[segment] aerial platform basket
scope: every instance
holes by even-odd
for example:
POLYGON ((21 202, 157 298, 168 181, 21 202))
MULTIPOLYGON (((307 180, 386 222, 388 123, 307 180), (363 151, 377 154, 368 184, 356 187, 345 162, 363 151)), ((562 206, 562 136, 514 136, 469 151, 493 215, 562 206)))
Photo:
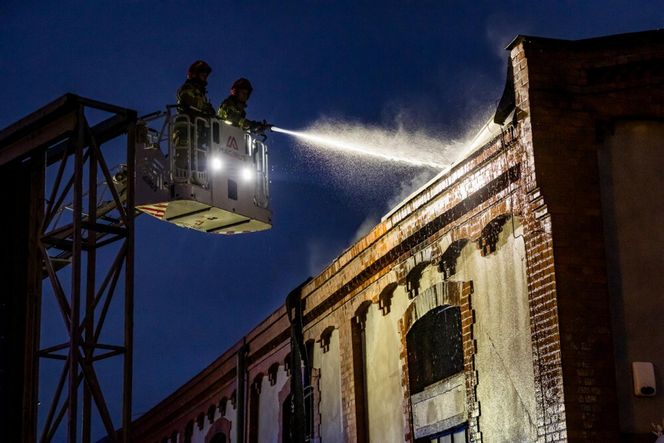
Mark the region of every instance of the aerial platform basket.
POLYGON ((181 113, 173 114, 170 106, 165 114, 164 126, 158 131, 145 126, 144 139, 137 143, 135 208, 161 220, 208 233, 231 234, 261 231, 271 228, 271 212, 269 207, 268 151, 264 136, 248 133, 215 117, 181 113), (168 157, 159 148, 163 145, 168 145, 168 157))

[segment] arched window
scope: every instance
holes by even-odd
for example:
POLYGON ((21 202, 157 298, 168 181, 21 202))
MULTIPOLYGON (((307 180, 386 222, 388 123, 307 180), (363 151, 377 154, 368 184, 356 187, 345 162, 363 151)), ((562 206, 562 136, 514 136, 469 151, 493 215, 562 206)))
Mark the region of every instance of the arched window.
POLYGON ((463 371, 463 350, 461 332, 461 316, 459 307, 449 306, 440 306, 428 312, 414 323, 407 335, 408 369, 411 395, 422 391, 429 385, 463 371))
POLYGON ((355 400, 354 404, 355 408, 356 432, 358 441, 369 441, 368 426, 367 386, 366 335, 365 330, 367 314, 372 304, 371 300, 366 300, 357 309, 354 316, 351 321, 352 354, 353 364, 353 377, 355 400))

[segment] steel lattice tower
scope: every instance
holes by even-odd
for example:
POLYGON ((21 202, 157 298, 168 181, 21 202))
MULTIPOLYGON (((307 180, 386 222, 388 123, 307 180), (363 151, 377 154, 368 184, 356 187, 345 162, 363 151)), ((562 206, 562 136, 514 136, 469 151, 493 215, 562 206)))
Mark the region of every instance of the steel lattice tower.
POLYGON ((2 275, 0 310, 0 424, 9 441, 48 442, 66 427, 67 442, 91 442, 93 417, 98 417, 112 441, 128 441, 131 420, 134 247, 134 160, 137 138, 136 111, 67 94, 0 132, 0 203, 3 213, 0 224, 6 244, 0 253, 0 271, 2 275), (109 407, 96 367, 98 362, 113 357, 122 357, 122 404, 119 418, 109 407), (64 341, 44 347, 39 343, 44 334, 42 316, 48 297, 54 297, 62 321, 64 341), (106 158, 110 156, 126 165, 124 185, 118 187, 106 158), (115 310, 120 311, 111 327, 120 328, 120 342, 107 342, 108 313, 115 310), (40 371, 40 363, 46 359, 62 361, 59 377, 40 371), (45 378, 51 378, 52 397, 46 400, 37 390, 45 378), (107 196, 98 195, 98 183, 107 185, 107 196), (89 115, 103 116, 99 123, 90 126, 89 115), (48 412, 39 414, 39 402, 48 412), (121 303, 110 304, 115 298, 121 303))

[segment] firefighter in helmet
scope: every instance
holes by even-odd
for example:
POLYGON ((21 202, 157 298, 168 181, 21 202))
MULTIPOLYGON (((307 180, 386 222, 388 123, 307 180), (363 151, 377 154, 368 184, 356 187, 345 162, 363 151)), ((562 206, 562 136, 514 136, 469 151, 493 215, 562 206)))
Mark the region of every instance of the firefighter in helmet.
POLYGON ((207 79, 213 69, 203 60, 196 60, 189 68, 187 74, 187 79, 184 83, 178 90, 176 95, 177 99, 177 103, 182 111, 186 113, 197 113, 207 115, 214 115, 214 110, 207 96, 207 79))
POLYGON ((219 118, 241 128, 246 131, 262 133, 272 127, 264 120, 261 122, 246 119, 246 109, 248 100, 252 92, 253 88, 249 80, 245 78, 240 78, 234 82, 230 91, 230 95, 221 104, 217 112, 219 118))
POLYGON ((175 161, 176 167, 180 174, 188 174, 193 182, 201 182, 201 178, 207 167, 207 152, 209 148, 209 118, 215 115, 214 110, 207 96, 207 79, 213 69, 203 60, 196 60, 189 68, 187 72, 187 79, 177 91, 176 95, 179 114, 176 118, 173 134, 173 140, 176 147, 175 152, 175 161))

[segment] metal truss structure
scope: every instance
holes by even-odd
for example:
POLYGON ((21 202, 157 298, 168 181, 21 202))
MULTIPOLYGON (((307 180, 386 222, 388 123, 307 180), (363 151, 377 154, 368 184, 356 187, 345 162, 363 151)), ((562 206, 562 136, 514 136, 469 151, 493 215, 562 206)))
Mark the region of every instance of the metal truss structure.
POLYGON ((12 189, 2 189, 3 193, 15 192, 31 200, 28 208, 14 212, 24 223, 15 223, 28 239, 28 252, 22 255, 17 241, 15 247, 19 259, 18 276, 2 275, 8 279, 28 283, 7 294, 8 305, 25 322, 9 330, 7 337, 14 341, 14 349, 24 349, 23 355, 13 360, 2 373, 2 384, 9 393, 3 405, 21 411, 18 421, 8 423, 10 435, 24 442, 49 442, 65 435, 68 443, 91 441, 93 422, 101 422, 111 441, 128 441, 131 421, 134 249, 134 164, 137 128, 135 111, 110 105, 68 94, 0 132, 0 171, 6 178, 18 170, 27 171, 30 178, 12 189), (96 363, 112 357, 122 357, 122 406, 119 414, 112 411, 105 397, 96 363), (39 343, 44 336, 42 313, 49 306, 57 306, 64 329, 58 334, 49 330, 46 338, 57 342, 44 347, 39 343), (112 144, 115 150, 111 154, 126 164, 126 170, 114 175, 106 159, 112 144), (45 359, 62 361, 60 374, 40 372, 40 365, 45 359), (38 390, 46 377, 53 377, 48 382, 52 392, 48 402, 38 390), (107 116, 94 126, 87 120, 90 114, 107 116), (122 333, 108 334, 109 327, 122 328, 122 333), (107 188, 103 196, 98 189, 99 182, 107 188), (114 322, 107 322, 109 311, 114 312, 114 322), (126 152, 121 139, 126 137, 126 152))

